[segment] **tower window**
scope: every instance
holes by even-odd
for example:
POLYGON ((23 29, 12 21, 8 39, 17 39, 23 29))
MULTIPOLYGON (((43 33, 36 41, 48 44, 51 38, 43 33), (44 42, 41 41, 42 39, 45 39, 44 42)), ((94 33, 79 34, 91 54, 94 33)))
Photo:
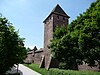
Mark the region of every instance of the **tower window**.
POLYGON ((63 17, 63 20, 65 20, 65 17, 63 17))
POLYGON ((58 20, 59 18, 59 16, 57 15, 58 20))

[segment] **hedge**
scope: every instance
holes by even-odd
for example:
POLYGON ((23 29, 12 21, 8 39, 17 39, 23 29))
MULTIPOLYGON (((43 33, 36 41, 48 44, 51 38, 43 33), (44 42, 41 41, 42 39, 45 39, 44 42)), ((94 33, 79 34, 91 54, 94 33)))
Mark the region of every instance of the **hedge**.
POLYGON ((48 75, 100 75, 100 72, 88 71, 80 71, 68 70, 56 69, 52 68, 51 70, 50 68, 48 75))

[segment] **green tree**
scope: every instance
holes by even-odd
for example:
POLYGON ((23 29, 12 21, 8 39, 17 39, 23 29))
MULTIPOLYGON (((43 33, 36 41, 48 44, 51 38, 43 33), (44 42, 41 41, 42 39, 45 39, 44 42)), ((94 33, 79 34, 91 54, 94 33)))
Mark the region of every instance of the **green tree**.
POLYGON ((81 15, 77 17, 77 19, 72 22, 71 23, 69 29, 69 30, 71 33, 77 31, 78 29, 78 33, 75 34, 79 34, 78 40, 78 44, 80 51, 81 49, 82 55, 85 57, 83 58, 85 62, 89 64, 89 66, 90 66, 92 67, 95 63, 96 60, 100 65, 100 57, 99 59, 100 55, 100 1, 98 0, 95 2, 93 2, 89 8, 90 9, 85 10, 87 11, 82 14, 79 14, 81 15))
POLYGON ((52 51, 52 53, 55 58, 58 58, 59 61, 63 60, 61 58, 63 57, 61 55, 59 55, 60 53, 59 52, 61 52, 59 48, 60 48, 60 45, 59 45, 60 44, 60 41, 63 36, 66 35, 67 32, 67 29, 66 30, 64 26, 63 27, 58 27, 57 25, 56 29, 53 35, 53 39, 51 40, 52 43, 49 45, 49 48, 51 48, 52 51), (58 57, 59 57, 59 58, 58 57))
POLYGON ((82 61, 84 61, 89 64, 89 66, 93 67, 96 61, 99 63, 100 66, 100 0, 96 0, 98 1, 92 3, 90 7, 82 14, 79 15, 75 20, 71 22, 68 28, 68 31, 66 31, 66 34, 63 34, 62 32, 63 28, 59 29, 59 28, 53 33, 57 35, 55 36, 54 34, 54 37, 52 41, 51 42, 50 49, 51 47, 51 49, 54 53, 53 52, 54 57, 58 59, 60 62, 64 62, 66 67, 64 68, 71 69, 76 69, 73 66, 78 64, 82 64, 82 61), (72 64, 74 65, 71 66, 71 64, 72 64), (58 32, 59 30, 59 34, 58 32))
POLYGON ((3 17, 0 17, 0 75, 2 75, 8 70, 15 64, 21 63, 23 61, 23 57, 24 59, 26 55, 26 48, 22 45, 24 45, 23 42, 23 38, 20 38, 17 31, 15 31, 15 30, 11 23, 9 23, 7 19, 3 17))
POLYGON ((60 63, 59 68, 68 69, 75 69, 73 70, 78 69, 78 62, 80 64, 82 62, 82 58, 81 55, 82 55, 78 47, 78 34, 76 34, 78 31, 70 33, 71 32, 67 31, 66 27, 57 27, 54 33, 54 37, 52 41, 51 39, 51 43, 49 47, 52 51, 52 53, 55 59, 56 57, 60 63))
POLYGON ((29 47, 25 50, 27 50, 27 52, 31 51, 31 49, 29 47))
POLYGON ((96 2, 92 3, 90 8, 84 13, 84 17, 86 17, 86 19, 82 21, 84 21, 84 28, 80 31, 79 42, 80 47, 83 51, 85 55, 86 61, 91 66, 95 64, 95 61, 99 61, 97 62, 100 63, 100 57, 99 59, 100 55, 100 1, 98 0, 96 2))

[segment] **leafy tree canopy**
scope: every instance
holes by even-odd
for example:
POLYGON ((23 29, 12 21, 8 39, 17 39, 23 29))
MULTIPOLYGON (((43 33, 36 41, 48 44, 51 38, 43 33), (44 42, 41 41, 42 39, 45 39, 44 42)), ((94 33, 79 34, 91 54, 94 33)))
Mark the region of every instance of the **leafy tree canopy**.
POLYGON ((96 0, 98 1, 92 3, 90 7, 82 14, 79 15, 75 20, 71 22, 68 28, 68 31, 64 31, 63 28, 59 29, 59 28, 56 29, 54 33, 54 37, 52 41, 51 40, 51 44, 50 47, 53 53, 54 57, 58 59, 60 62, 64 62, 65 64, 65 68, 70 69, 75 69, 75 67, 78 67, 74 65, 81 64, 82 64, 82 61, 84 61, 90 65, 91 66, 93 66, 95 63, 96 60, 100 65, 100 0, 96 0), (65 32, 67 34, 65 34, 61 32, 65 32))
POLYGON ((26 52, 26 48, 22 45, 24 45, 23 42, 24 41, 22 37, 21 39, 18 34, 18 31, 15 31, 14 27, 12 26, 12 22, 11 24, 5 17, 0 17, 0 75, 2 75, 8 70, 15 64, 20 63, 24 60, 22 59, 25 58, 26 52))
POLYGON ((75 20, 70 24, 69 31, 72 33, 76 31, 77 31, 79 32, 75 34, 79 34, 78 40, 78 44, 79 48, 82 52, 84 54, 84 58, 85 62, 91 65, 91 66, 96 63, 94 62, 97 61, 99 62, 100 60, 99 56, 100 58, 100 1, 98 0, 95 2, 93 2, 89 8, 90 9, 85 10, 87 11, 82 14, 79 15, 81 16, 78 16, 76 20, 75 20))

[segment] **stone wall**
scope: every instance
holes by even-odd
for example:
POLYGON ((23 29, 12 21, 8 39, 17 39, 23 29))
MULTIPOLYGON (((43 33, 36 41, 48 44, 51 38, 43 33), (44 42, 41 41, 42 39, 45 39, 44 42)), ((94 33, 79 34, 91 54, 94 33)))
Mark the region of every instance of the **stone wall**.
POLYGON ((89 65, 83 62, 83 65, 78 65, 78 69, 80 70, 84 70, 93 71, 99 71, 99 66, 97 62, 96 63, 93 67, 87 66, 89 65))
POLYGON ((42 48, 39 50, 35 50, 37 51, 31 50, 27 53, 27 56, 25 60, 23 61, 26 63, 31 63, 40 64, 42 57, 43 54, 44 56, 44 52, 42 48))
POLYGON ((32 53, 28 53, 26 59, 23 61, 28 64, 35 62, 34 61, 34 59, 32 53))
POLYGON ((55 28, 58 26, 63 26, 63 24, 66 28, 67 30, 68 24, 68 18, 67 17, 55 14, 53 14, 54 18, 53 19, 53 31, 55 31, 55 28))
POLYGON ((44 55, 44 52, 42 51, 36 51, 34 57, 34 63, 36 64, 40 64, 40 63, 42 59, 42 55, 44 55))
POLYGON ((48 19, 44 25, 44 44, 45 58, 45 67, 47 67, 47 65, 48 65, 51 52, 50 48, 49 50, 48 47, 49 43, 50 45, 50 41, 53 37, 53 16, 52 16, 49 18, 48 19))

